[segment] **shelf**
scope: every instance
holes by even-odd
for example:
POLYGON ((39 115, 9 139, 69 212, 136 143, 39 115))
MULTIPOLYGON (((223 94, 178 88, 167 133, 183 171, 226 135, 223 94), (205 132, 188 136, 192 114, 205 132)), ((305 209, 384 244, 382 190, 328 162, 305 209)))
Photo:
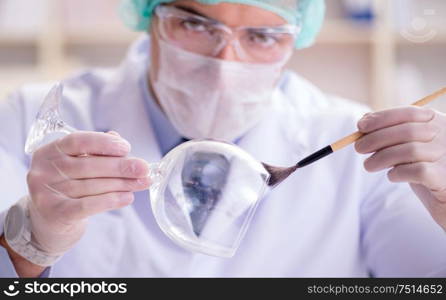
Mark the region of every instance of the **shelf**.
MULTIPOLYGON (((373 38, 374 28, 372 24, 359 24, 352 21, 342 20, 327 20, 317 40, 317 44, 328 45, 351 45, 357 44, 362 45, 370 44, 374 42, 373 38)), ((73 45, 78 46, 105 45, 127 45, 134 41, 141 33, 123 29, 118 29, 109 35, 109 30, 93 29, 95 30, 82 30, 62 32, 63 39, 63 43, 69 46, 73 45)), ((36 46, 39 40, 38 36, 29 34, 27 35, 15 35, 0 33, 0 46, 36 46)), ((394 32, 393 37, 396 43, 402 45, 441 45, 446 44, 446 31, 437 32, 433 38, 423 43, 417 43, 403 37, 402 33, 394 32)))
MULTIPOLYGON (((134 41, 142 33, 129 31, 127 32, 117 32, 110 36, 106 31, 98 30, 94 30, 92 31, 82 31, 62 33, 63 41, 61 42, 67 45, 108 45, 127 45, 134 41)), ((22 35, 15 35, 8 34, 8 35, 0 33, 0 46, 7 47, 16 47, 20 46, 29 47, 37 47, 40 40, 38 36, 22 35)))
MULTIPOLYGON (((326 21, 317 40, 317 44, 335 45, 370 44, 374 42, 373 34, 376 29, 373 24, 363 24, 353 21, 341 19, 331 19, 326 21)), ((435 33, 432 38, 428 39, 427 41, 417 42, 404 37, 403 34, 396 31, 391 31, 390 29, 383 32, 384 34, 388 34, 392 36, 392 38, 396 44, 404 46, 431 45, 446 45, 446 30, 440 30, 442 31, 434 30, 435 33)), ((446 28, 446 23, 445 26, 439 27, 437 28, 446 28)))
POLYGON ((372 24, 362 24, 347 20, 338 20, 333 19, 325 21, 325 22, 321 32, 317 40, 318 44, 348 45, 353 44, 370 44, 373 40, 373 32, 374 28, 372 24))
POLYGON ((142 34, 138 32, 120 30, 114 31, 113 34, 108 34, 109 31, 97 29, 96 30, 84 31, 75 31, 67 32, 64 36, 64 41, 65 45, 85 46, 98 45, 129 45, 142 34))
POLYGON ((3 32, 0 32, 0 46, 5 47, 29 46, 36 46, 37 42, 38 42, 38 38, 36 35, 28 34, 16 34, 16 35, 9 33, 7 34, 3 32))

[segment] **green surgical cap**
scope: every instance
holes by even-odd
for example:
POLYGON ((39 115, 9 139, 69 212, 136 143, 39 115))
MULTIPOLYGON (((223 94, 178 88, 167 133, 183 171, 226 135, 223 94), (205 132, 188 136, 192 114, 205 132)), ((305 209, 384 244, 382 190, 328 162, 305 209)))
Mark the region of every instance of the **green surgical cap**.
MULTIPOLYGON (((284 18, 291 24, 298 24, 302 26, 302 30, 296 41, 296 48, 300 49, 308 47, 312 45, 316 37, 322 26, 325 12, 325 4, 324 0, 194 0, 201 3, 208 4, 215 4, 223 2, 244 4, 256 6, 273 12, 284 18)), ((138 31, 146 31, 149 27, 152 15, 155 7, 162 3, 169 3, 176 0, 122 0, 120 7, 120 15, 125 24, 132 29, 138 31)))

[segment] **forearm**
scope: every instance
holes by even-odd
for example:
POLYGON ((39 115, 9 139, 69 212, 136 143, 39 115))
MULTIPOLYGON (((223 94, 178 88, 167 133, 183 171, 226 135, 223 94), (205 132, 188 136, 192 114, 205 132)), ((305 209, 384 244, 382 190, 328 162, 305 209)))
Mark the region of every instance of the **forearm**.
POLYGON ((9 247, 3 235, 0 238, 0 245, 6 249, 19 277, 23 277, 34 278, 38 277, 42 274, 45 269, 46 268, 32 263, 22 257, 9 247))

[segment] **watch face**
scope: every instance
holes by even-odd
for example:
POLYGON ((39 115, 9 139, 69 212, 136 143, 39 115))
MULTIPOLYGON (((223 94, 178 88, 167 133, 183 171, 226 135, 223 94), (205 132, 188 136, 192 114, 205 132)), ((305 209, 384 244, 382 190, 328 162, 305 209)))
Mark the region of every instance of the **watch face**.
POLYGON ((14 242, 20 236, 23 229, 25 215, 23 209, 18 205, 13 205, 9 210, 5 220, 5 236, 6 240, 10 242, 14 242))

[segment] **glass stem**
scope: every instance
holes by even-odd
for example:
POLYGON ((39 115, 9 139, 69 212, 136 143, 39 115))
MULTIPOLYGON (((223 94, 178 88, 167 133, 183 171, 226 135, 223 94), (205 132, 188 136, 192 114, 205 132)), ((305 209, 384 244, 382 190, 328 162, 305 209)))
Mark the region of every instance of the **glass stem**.
POLYGON ((163 177, 161 170, 161 162, 156 162, 158 163, 149 163, 149 171, 148 176, 150 180, 152 185, 158 185, 161 181, 163 177))
POLYGON ((77 131, 79 131, 74 128, 70 126, 65 123, 62 123, 64 124, 60 127, 59 131, 62 133, 69 134, 76 132, 77 131))

